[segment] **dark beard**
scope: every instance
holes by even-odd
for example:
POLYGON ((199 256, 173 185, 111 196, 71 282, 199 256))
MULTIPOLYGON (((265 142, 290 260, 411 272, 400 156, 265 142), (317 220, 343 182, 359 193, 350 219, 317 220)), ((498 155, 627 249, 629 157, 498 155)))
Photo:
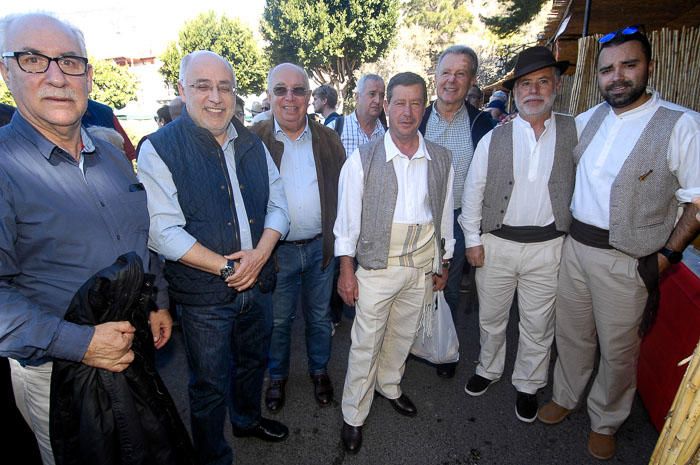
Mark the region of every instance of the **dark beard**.
POLYGON ((608 86, 605 90, 600 90, 606 102, 613 108, 623 108, 637 101, 641 97, 643 96, 646 91, 646 79, 644 82, 635 88, 630 81, 625 81, 624 84, 629 85, 629 89, 624 94, 613 96, 609 89, 617 85, 619 83, 614 83, 608 86))

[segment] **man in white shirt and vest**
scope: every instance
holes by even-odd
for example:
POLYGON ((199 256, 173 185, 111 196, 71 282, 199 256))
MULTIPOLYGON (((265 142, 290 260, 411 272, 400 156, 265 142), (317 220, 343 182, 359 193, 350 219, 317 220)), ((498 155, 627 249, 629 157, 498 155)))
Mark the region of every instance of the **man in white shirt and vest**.
POLYGON ((682 251, 697 233, 696 208, 688 202, 700 192, 700 115, 661 99, 658 93, 645 89, 653 66, 649 41, 636 27, 628 27, 602 37, 597 62, 598 87, 605 101, 575 118, 580 140, 573 153, 577 164, 575 187, 571 207, 573 217, 569 236, 564 243, 557 296, 555 336, 558 354, 554 370, 553 399, 539 410, 538 418, 549 425, 561 422, 581 401, 595 366, 596 346, 600 347, 599 366, 587 399, 591 428, 588 441, 588 453, 599 459, 609 459, 615 455, 615 433, 629 415, 636 387, 636 371, 641 335, 651 325, 658 303, 658 275, 680 259, 682 251), (678 206, 683 206, 683 213, 676 224, 678 206))
POLYGON ((398 413, 411 417, 417 414, 416 407, 399 387, 407 358, 415 337, 423 309, 432 299, 432 289, 444 289, 448 274, 447 265, 454 249, 452 184, 454 175, 449 150, 423 139, 417 130, 426 104, 427 94, 425 80, 413 73, 399 73, 388 83, 385 109, 390 119, 390 129, 385 136, 355 150, 343 167, 340 178, 338 215, 335 225, 335 253, 340 259, 339 294, 347 305, 355 305, 356 315, 351 334, 352 339, 342 403, 344 421, 341 436, 346 451, 356 454, 362 443, 362 426, 369 412, 375 392, 388 399, 398 413), (359 266, 355 274, 353 257, 357 259, 359 266))
POLYGON ((511 380, 517 392, 515 411, 518 419, 530 423, 535 421, 538 409, 536 392, 547 384, 551 345, 554 337, 554 308, 562 244, 571 221, 569 207, 573 190, 574 170, 572 151, 577 141, 574 117, 553 113, 552 108, 561 84, 560 77, 570 63, 557 61, 549 49, 539 46, 525 49, 518 57, 512 78, 504 82, 503 86, 513 91, 519 114, 511 123, 499 126, 482 138, 476 149, 465 185, 459 222, 464 230, 467 260, 476 270, 476 285, 479 297, 480 356, 476 371, 465 386, 465 391, 472 396, 480 396, 503 375, 506 352, 506 329, 514 293, 517 288, 519 316, 519 344, 511 380))

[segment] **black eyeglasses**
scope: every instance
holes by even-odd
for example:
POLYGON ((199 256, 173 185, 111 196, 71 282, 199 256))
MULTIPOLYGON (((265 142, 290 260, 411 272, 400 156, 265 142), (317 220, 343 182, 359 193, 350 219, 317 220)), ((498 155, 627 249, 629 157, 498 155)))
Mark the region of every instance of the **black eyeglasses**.
POLYGON ((205 80, 201 80, 191 84, 187 84, 187 87, 190 87, 194 89, 199 93, 204 94, 208 94, 212 92, 216 88, 219 94, 231 95, 236 92, 236 87, 230 84, 220 83, 215 85, 210 81, 205 80))
POLYGON ((56 62, 59 68, 64 74, 72 76, 80 76, 86 74, 88 67, 88 59, 84 57, 71 55, 64 55, 56 57, 50 57, 39 53, 28 51, 18 51, 14 52, 2 52, 2 58, 15 58, 20 69, 27 73, 45 73, 48 69, 52 61, 56 62))
POLYGON ((605 35, 598 40, 599 43, 602 44, 609 42, 619 35, 630 35, 643 32, 643 28, 639 25, 635 25, 633 26, 629 26, 619 30, 611 32, 605 35))
POLYGON ((299 86, 299 87, 288 88, 283 86, 277 86, 272 89, 273 94, 278 97, 286 96, 291 90, 292 95, 297 97, 301 97, 306 96, 310 91, 304 87, 299 86))

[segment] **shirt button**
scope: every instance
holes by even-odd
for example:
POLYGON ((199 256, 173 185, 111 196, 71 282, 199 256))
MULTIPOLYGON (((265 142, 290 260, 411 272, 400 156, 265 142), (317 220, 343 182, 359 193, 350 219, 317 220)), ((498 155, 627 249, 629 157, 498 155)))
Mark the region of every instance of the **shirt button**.
POLYGON ((102 201, 100 201, 100 205, 103 207, 105 207, 105 203, 102 201))
POLYGON ((116 235, 117 240, 120 240, 121 238, 119 234, 116 235))

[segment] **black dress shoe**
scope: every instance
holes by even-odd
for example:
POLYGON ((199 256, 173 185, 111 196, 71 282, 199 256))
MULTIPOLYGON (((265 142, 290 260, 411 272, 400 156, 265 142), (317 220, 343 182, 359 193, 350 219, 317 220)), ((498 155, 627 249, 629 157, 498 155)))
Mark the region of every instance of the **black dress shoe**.
POLYGON ((333 399, 333 387, 329 377, 326 373, 322 373, 324 374, 311 375, 314 387, 314 394, 315 398, 319 405, 323 406, 327 405, 331 403, 333 399))
POLYGON ((437 375, 442 378, 453 378, 455 375, 456 367, 457 363, 447 363, 445 364, 438 364, 436 367, 437 375))
POLYGON ((269 442, 279 442, 285 440, 288 435, 288 429, 284 424, 270 419, 266 419, 261 417, 257 425, 250 428, 242 429, 233 425, 232 428, 233 435, 240 438, 245 437, 254 437, 269 442))
POLYGON ((362 442, 362 426, 352 426, 344 422, 341 432, 341 437, 344 447, 346 451, 352 454, 356 454, 359 450, 361 446, 362 442))
MULTIPOLYGON (((417 410, 415 406, 411 400, 403 393, 399 398, 393 399, 387 399, 390 403, 393 408, 399 413, 405 416, 412 417, 417 416, 417 410)), ((377 394, 383 397, 384 396, 377 391, 377 394)))
POLYGON ((280 411, 284 405, 285 401, 285 391, 286 379, 284 380, 271 380, 269 386, 266 391, 265 399, 265 403, 268 410, 273 413, 276 413, 280 411))

